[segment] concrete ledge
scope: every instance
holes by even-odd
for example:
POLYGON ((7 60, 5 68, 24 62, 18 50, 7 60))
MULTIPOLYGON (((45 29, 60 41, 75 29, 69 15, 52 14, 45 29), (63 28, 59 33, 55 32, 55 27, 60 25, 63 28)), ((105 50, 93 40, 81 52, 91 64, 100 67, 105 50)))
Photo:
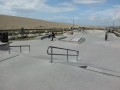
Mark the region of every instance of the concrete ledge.
POLYGON ((67 38, 66 36, 63 36, 56 39, 61 40, 67 38))
POLYGON ((41 36, 40 39, 42 40, 49 37, 48 35, 43 35, 45 36, 41 36))
POLYGON ((71 42, 78 43, 79 44, 83 44, 81 43, 85 42, 85 38, 73 38, 69 41, 71 42))
POLYGON ((9 43, 4 43, 0 42, 0 50, 8 50, 9 48, 9 43))

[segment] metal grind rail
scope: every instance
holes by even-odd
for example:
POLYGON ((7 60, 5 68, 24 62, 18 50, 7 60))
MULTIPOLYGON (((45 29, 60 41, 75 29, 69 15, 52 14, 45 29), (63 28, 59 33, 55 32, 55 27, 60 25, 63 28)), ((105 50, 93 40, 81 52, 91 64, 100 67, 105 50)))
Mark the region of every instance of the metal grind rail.
POLYGON ((29 53, 30 51, 30 45, 17 45, 15 46, 9 46, 9 55, 11 52, 10 47, 19 47, 20 49, 20 53, 22 53, 22 47, 28 47, 29 49, 29 53))
POLYGON ((68 56, 76 56, 76 60, 78 61, 79 51, 70 49, 62 48, 53 46, 49 46, 47 50, 47 54, 50 55, 51 55, 51 61, 50 61, 52 64, 53 60, 53 55, 56 55, 67 56, 67 63, 68 61, 68 56), (53 49, 59 49, 67 51, 66 52, 66 54, 61 54, 53 53, 53 49), (69 51, 76 52, 76 54, 72 55, 74 54, 69 54, 69 51), (51 51, 49 53, 49 48, 51 51))

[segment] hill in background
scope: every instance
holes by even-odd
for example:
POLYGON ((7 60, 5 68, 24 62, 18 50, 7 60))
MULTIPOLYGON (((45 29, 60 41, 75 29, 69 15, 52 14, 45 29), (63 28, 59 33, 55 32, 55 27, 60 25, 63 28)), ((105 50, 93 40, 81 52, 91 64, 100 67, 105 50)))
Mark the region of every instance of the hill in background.
MULTIPOLYGON (((69 28, 73 26, 72 24, 62 23, 57 22, 53 22, 42 20, 28 18, 22 17, 12 16, 0 15, 0 27, 1 31, 3 29, 19 29, 23 27, 28 29, 32 28, 30 29, 44 28, 55 28, 53 27, 58 28, 69 28)), ((75 25, 78 27, 79 27, 79 25, 75 25)))

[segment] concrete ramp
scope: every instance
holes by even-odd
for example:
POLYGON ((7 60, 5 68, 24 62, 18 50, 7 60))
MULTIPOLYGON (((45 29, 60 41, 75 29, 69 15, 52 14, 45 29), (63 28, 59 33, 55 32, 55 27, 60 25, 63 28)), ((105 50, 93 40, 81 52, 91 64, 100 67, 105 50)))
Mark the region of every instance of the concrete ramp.
POLYGON ((68 65, 77 67, 90 71, 95 72, 101 74, 107 75, 108 76, 112 76, 120 78, 120 72, 118 71, 113 70, 105 68, 100 67, 86 63, 82 63, 75 61, 77 60, 73 60, 71 61, 70 59, 70 62, 59 62, 59 63, 68 65))
POLYGON ((69 41, 74 42, 75 42, 79 44, 83 44, 81 43, 85 42, 85 38, 76 38, 78 37, 74 38, 69 41))
POLYGON ((115 31, 113 33, 118 37, 120 37, 120 33, 119 33, 115 31))
POLYGON ((108 40, 116 40, 120 38, 114 35, 116 34, 110 33, 108 35, 108 40))
POLYGON ((85 35, 92 34, 93 34, 97 35, 102 34, 106 32, 103 30, 81 30, 81 33, 85 35))
POLYGON ((84 66, 78 66, 81 68, 91 71, 103 74, 110 76, 112 76, 119 77, 120 79, 120 72, 115 71, 101 68, 90 66, 82 65, 84 66))
POLYGON ((87 35, 85 34, 89 34, 90 33, 86 30, 81 30, 81 33, 87 35))

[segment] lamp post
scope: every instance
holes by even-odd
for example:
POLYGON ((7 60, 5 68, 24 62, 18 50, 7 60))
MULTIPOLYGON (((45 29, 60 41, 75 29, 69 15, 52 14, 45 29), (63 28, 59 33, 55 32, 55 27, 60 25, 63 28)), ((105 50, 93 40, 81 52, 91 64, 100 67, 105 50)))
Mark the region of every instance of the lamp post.
POLYGON ((73 20, 73 29, 74 27, 74 18, 73 20))

